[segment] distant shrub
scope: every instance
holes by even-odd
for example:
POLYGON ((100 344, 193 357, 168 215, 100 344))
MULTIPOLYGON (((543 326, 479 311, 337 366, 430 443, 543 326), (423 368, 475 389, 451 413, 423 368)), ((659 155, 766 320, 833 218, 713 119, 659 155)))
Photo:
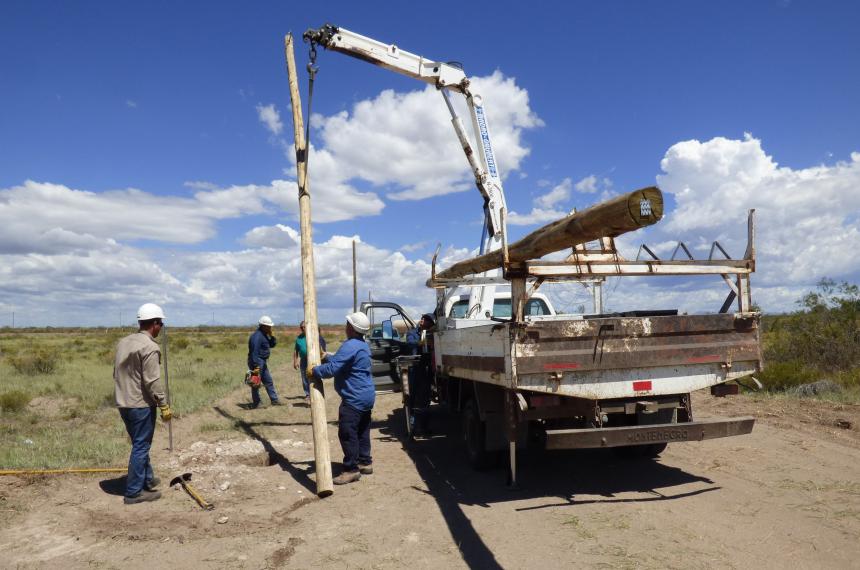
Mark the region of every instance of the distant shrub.
POLYGON ((21 411, 29 404, 31 397, 22 391, 16 390, 0 394, 0 407, 4 412, 13 413, 21 411))
POLYGON ((232 381, 223 373, 219 372, 205 378, 202 382, 203 385, 207 387, 213 387, 230 383, 232 381))
POLYGON ((830 279, 822 279, 818 284, 816 290, 805 295, 798 303, 802 308, 797 312, 770 320, 764 339, 764 354, 766 367, 761 379, 770 389, 780 390, 833 376, 843 383, 856 381, 857 371, 860 367, 860 290, 857 285, 852 285, 845 282, 838 284, 830 279))
POLYGON ((191 343, 187 337, 183 336, 178 336, 170 339, 169 344, 169 348, 174 348, 180 350, 184 350, 188 348, 191 343))
POLYGON ((59 362, 59 357, 57 353, 43 350, 16 355, 9 358, 9 362, 18 373, 27 375, 52 374, 57 370, 59 362))

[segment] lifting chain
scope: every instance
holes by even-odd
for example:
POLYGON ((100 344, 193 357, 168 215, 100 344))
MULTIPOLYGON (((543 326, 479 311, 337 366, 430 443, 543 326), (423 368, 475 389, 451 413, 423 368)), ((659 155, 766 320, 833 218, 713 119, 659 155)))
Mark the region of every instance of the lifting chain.
MULTIPOLYGON (((308 99, 305 129, 305 149, 304 153, 305 171, 306 175, 304 180, 307 180, 307 170, 309 161, 310 147, 310 128, 314 82, 316 74, 319 68, 315 65, 317 56, 316 41, 305 36, 304 40, 310 43, 309 57, 309 61, 306 68, 309 76, 308 91, 308 99)), ((300 193, 305 194, 306 190, 304 187, 300 189, 300 193)))

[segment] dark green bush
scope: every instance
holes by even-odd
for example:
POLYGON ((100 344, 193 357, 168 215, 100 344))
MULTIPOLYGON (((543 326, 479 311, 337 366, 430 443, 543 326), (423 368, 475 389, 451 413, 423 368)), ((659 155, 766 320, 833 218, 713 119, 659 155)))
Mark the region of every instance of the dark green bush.
POLYGON ((822 279, 814 292, 807 293, 798 303, 802 308, 794 313, 767 319, 764 340, 764 355, 766 367, 761 379, 769 389, 782 390, 792 386, 816 381, 826 377, 853 378, 860 367, 860 291, 857 286, 846 283, 838 284, 830 279, 822 279))
POLYGON ((19 390, 15 390, 0 394, 0 409, 5 412, 12 413, 21 411, 29 404, 31 397, 25 393, 19 390))
POLYGON ((28 352, 21 354, 10 356, 9 362, 18 373, 27 375, 50 374, 54 373, 57 369, 59 364, 59 357, 57 353, 45 350, 40 350, 33 352, 28 352))

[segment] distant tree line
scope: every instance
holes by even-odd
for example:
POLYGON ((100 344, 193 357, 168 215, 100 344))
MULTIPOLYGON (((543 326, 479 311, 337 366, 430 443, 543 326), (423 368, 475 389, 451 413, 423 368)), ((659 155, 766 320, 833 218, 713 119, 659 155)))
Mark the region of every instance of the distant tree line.
POLYGON ((815 290, 806 294, 797 303, 800 309, 790 314, 765 318, 764 350, 765 370, 762 379, 769 389, 782 389, 801 384, 827 379, 849 386, 860 386, 860 288, 856 285, 824 278, 817 285, 815 290))

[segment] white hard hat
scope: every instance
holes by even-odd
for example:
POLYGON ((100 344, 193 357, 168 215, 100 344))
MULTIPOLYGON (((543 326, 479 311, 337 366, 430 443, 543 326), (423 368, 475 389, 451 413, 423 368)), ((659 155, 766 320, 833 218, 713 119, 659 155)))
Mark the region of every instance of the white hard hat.
POLYGON ((366 334, 370 329, 370 322, 366 314, 362 312, 354 312, 356 313, 351 313, 346 316, 347 321, 355 331, 361 334, 366 334))
POLYGON ((272 320, 269 316, 265 315, 264 315, 259 319, 258 323, 261 325, 269 326, 273 326, 274 324, 272 320))
POLYGON ((137 320, 142 321, 159 318, 164 319, 166 318, 161 307, 153 303, 147 303, 140 306, 137 313, 137 320))

